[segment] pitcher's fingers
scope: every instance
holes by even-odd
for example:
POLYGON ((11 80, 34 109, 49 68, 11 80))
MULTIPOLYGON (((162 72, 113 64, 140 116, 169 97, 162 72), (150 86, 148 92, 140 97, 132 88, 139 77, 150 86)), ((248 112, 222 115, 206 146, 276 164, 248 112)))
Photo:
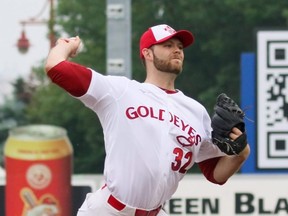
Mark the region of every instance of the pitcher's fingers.
POLYGON ((232 140, 234 140, 238 138, 242 133, 241 130, 237 129, 239 128, 234 127, 229 135, 232 140))

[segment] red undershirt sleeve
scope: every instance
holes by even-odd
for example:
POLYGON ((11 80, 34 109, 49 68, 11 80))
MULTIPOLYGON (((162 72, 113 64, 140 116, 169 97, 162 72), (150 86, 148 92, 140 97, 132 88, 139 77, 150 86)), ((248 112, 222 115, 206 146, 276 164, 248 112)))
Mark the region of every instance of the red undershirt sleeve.
POLYGON ((51 81, 59 86, 64 89, 72 95, 76 97, 80 97, 86 93, 89 87, 92 76, 92 71, 89 69, 79 64, 67 61, 62 61, 47 72, 47 75, 50 77, 51 81))
POLYGON ((202 172, 206 178, 208 180, 213 183, 221 185, 222 185, 226 182, 217 182, 214 177, 213 172, 214 174, 214 170, 218 162, 221 157, 215 157, 217 158, 213 158, 205 160, 197 164, 202 172))

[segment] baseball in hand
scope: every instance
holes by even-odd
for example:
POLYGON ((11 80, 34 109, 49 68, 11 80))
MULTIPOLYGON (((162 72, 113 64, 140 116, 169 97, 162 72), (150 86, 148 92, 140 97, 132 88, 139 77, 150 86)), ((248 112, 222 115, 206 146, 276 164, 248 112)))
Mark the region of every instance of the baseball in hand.
MULTIPOLYGON (((73 55, 73 56, 77 56, 79 53, 83 51, 84 47, 83 43, 81 40, 80 43, 78 47, 73 55)), ((70 37, 69 40, 76 40, 76 37, 70 37)))

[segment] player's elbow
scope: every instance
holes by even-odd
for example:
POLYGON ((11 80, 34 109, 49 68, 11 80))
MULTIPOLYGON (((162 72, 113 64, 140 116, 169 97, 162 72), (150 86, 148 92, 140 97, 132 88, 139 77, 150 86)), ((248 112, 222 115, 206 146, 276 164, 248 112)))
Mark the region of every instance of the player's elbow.
POLYGON ((47 61, 44 68, 45 72, 48 73, 48 72, 53 66, 50 64, 49 63, 48 61, 47 61))
POLYGON ((55 66, 61 62, 67 59, 66 57, 65 59, 65 53, 64 55, 61 49, 56 49, 56 47, 54 47, 50 52, 46 60, 46 62, 44 68, 46 72, 46 73, 50 70, 55 66))
POLYGON ((48 57, 46 60, 44 68, 46 73, 55 66, 54 59, 53 61, 54 57, 53 59, 50 53, 48 57))
POLYGON ((48 57, 45 64, 44 69, 47 74, 48 72, 49 71, 54 67, 61 62, 65 60, 66 59, 60 59, 62 58, 57 59, 50 57, 48 57))

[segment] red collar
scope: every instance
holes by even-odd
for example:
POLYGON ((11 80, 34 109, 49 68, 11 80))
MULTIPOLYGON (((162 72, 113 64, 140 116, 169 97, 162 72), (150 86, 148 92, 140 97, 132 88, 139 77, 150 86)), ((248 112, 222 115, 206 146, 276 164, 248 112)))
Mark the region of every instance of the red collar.
POLYGON ((171 90, 165 89, 160 87, 160 89, 161 89, 167 93, 168 94, 174 94, 178 92, 177 90, 171 90))

